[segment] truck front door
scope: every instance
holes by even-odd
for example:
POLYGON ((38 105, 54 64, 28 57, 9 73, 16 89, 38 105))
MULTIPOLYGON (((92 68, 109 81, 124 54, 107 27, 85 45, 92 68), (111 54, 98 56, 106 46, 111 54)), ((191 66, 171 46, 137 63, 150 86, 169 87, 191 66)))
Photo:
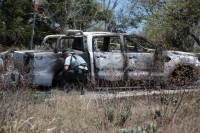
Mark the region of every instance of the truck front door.
POLYGON ((136 36, 125 36, 124 40, 125 44, 125 48, 126 50, 125 55, 126 59, 125 68, 125 74, 128 79, 141 80, 151 80, 157 77, 160 77, 164 69, 163 68, 164 62, 161 60, 162 56, 162 52, 161 54, 158 50, 157 52, 157 47, 146 40, 136 36))

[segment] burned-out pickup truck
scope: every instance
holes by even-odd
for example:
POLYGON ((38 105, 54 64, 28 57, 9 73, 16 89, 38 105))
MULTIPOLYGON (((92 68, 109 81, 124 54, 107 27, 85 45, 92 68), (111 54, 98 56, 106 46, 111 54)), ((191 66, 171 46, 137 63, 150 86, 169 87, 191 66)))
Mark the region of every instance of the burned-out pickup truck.
POLYGON ((23 76, 24 81, 29 84, 33 84, 45 86, 51 86, 57 83, 58 79, 58 75, 62 69, 63 65, 63 60, 61 57, 61 53, 64 49, 68 49, 84 58, 88 64, 90 72, 89 78, 91 84, 100 85, 106 85, 104 84, 113 85, 130 86, 140 82, 147 83, 155 82, 164 85, 170 83, 178 85, 185 85, 197 81, 199 76, 200 63, 197 57, 193 54, 177 51, 172 51, 166 50, 145 38, 139 35, 123 33, 101 32, 83 32, 80 30, 68 30, 64 35, 50 35, 45 37, 41 45, 42 48, 38 50, 34 50, 14 51, 13 58, 14 56, 14 68, 18 70, 23 76))

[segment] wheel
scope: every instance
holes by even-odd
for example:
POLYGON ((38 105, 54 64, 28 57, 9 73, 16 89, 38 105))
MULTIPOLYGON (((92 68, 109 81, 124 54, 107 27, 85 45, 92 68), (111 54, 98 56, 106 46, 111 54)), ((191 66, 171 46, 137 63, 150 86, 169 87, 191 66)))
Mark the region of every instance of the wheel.
POLYGON ((186 66, 183 66, 176 68, 172 74, 170 81, 171 83, 177 86, 182 86, 192 84, 190 83, 194 82, 195 79, 194 72, 193 68, 186 66))

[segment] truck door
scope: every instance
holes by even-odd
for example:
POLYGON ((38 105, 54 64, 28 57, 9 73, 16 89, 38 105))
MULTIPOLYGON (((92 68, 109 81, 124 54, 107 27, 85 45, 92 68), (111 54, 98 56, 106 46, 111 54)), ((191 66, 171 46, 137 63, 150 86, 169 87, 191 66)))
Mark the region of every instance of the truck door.
POLYGON ((124 39, 126 52, 125 53, 126 60, 125 67, 125 74, 127 78, 137 80, 151 80, 152 78, 159 77, 161 73, 162 75, 164 62, 161 60, 159 59, 161 58, 159 53, 157 50, 156 46, 152 44, 146 40, 136 36, 126 36, 124 39))
POLYGON ((124 57, 122 53, 122 47, 120 39, 120 36, 96 36, 98 37, 93 37, 93 45, 94 63, 94 70, 95 76, 99 78, 100 79, 104 79, 108 81, 118 81, 123 79, 124 77, 123 68, 124 70, 124 57))
POLYGON ((87 50, 87 45, 85 44, 86 40, 86 37, 82 36, 69 36, 71 37, 66 36, 61 38, 60 37, 60 42, 58 42, 57 47, 58 51, 63 51, 65 49, 69 49, 70 51, 75 53, 76 54, 82 56, 80 57, 84 57, 83 58, 89 66, 90 68, 89 55, 89 54, 87 50))

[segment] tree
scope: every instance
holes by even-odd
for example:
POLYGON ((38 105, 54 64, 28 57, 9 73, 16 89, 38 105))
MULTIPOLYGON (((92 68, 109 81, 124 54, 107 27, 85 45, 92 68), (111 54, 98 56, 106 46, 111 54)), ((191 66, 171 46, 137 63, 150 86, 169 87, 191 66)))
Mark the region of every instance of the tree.
MULTIPOLYGON (((99 1, 91 0, 40 0, 38 11, 36 13, 35 28, 34 33, 34 44, 40 44, 45 36, 49 34, 60 34, 64 33, 68 29, 80 29, 84 31, 93 30, 111 30, 115 23, 114 18, 114 10, 117 4, 118 4, 118 0, 104 0, 105 2, 104 7, 99 1), (101 27, 103 23, 106 27, 101 27)), ((3 8, 0 12, 0 43, 9 46, 20 46, 18 45, 29 46, 32 32, 33 15, 33 11, 34 5, 31 0, 27 1, 28 0, 4 0, 3 8)))
POLYGON ((33 8, 32 6, 32 2, 25 0, 4 0, 3 2, 2 9, 0 9, 0 43, 1 43, 6 46, 12 46, 23 45, 27 45, 27 41, 28 43, 30 39, 31 30, 31 27, 29 21, 31 17, 33 8))
POLYGON ((195 43, 199 45, 200 47, 199 35, 200 31, 199 33, 200 13, 199 15, 200 9, 200 1, 198 0, 191 1, 185 0, 173 0, 171 1, 166 3, 165 7, 161 10, 159 10, 155 13, 149 16, 147 20, 146 25, 144 28, 144 33, 149 37, 154 39, 155 40, 162 40, 162 43, 169 47, 174 47, 181 50, 188 51, 189 49, 189 51, 193 50, 194 44, 195 43))
POLYGON ((166 0, 130 0, 125 0, 127 1, 123 1, 122 6, 117 12, 116 17, 117 26, 116 27, 122 31, 125 31, 133 28, 138 28, 138 27, 142 22, 147 20, 148 16, 152 15, 153 14, 158 10, 163 8, 166 2, 166 0))
POLYGON ((72 0, 44 0, 40 5, 38 14, 40 22, 41 23, 50 27, 56 32, 59 33, 63 33, 67 29, 81 29, 85 31, 89 30, 96 25, 100 22, 104 20, 106 21, 106 23, 110 25, 111 22, 110 22, 113 17, 113 9, 110 9, 110 7, 103 9, 101 3, 98 2, 93 0, 78 0, 80 1, 72 0))

